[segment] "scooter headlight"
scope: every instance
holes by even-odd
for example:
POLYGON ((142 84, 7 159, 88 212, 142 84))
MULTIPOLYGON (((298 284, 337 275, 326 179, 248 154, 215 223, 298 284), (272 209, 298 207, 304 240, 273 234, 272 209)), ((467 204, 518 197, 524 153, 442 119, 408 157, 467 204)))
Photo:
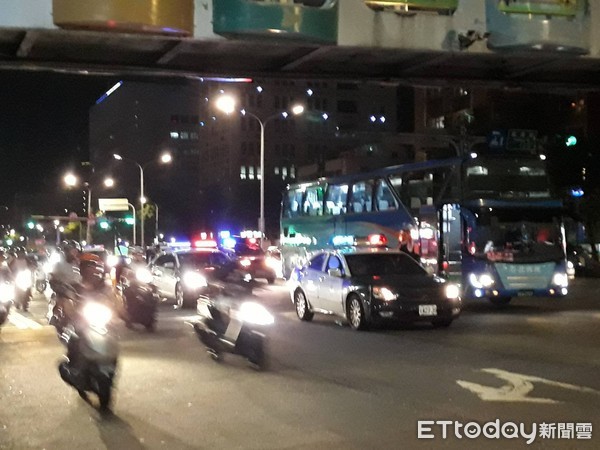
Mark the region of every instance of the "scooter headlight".
POLYGON ((454 284, 448 284, 445 288, 445 294, 448 299, 453 300, 459 298, 460 294, 460 291, 458 286, 454 284))
POLYGON ((31 276, 31 271, 27 269, 21 271, 16 275, 15 282, 16 286, 21 290, 26 290, 30 288, 32 283, 31 276))
POLYGON ((137 281, 147 284, 151 283, 153 281, 153 277, 151 273, 148 269, 144 268, 138 268, 135 273, 137 281))
POLYGON ((186 286, 191 289, 197 289, 208 286, 207 280, 204 276, 197 272, 186 272, 183 276, 183 281, 186 286))
POLYGON ((112 267, 116 266, 119 262, 119 257, 116 255, 108 255, 107 260, 106 258, 106 263, 108 267, 112 267))
POLYGON ((241 266, 246 268, 251 266, 251 261, 248 259, 242 259, 241 258, 240 263, 241 266))
POLYGON ((14 288, 11 284, 7 283, 1 283, 0 286, 0 302, 3 303, 7 303, 11 302, 14 298, 14 288))
POLYGON ((566 273, 559 272, 554 274, 552 281, 553 284, 557 286, 563 287, 567 287, 568 285, 568 277, 566 273))
POLYGON ((239 312, 239 316, 242 321, 252 324, 259 325, 270 325, 274 323, 274 317, 270 314, 266 308, 259 304, 254 302, 246 302, 241 305, 239 312))
POLYGON ((106 326, 110 321, 112 317, 112 312, 110 308, 105 305, 101 303, 91 301, 86 303, 83 307, 82 312, 84 318, 92 328, 99 330, 104 330, 106 326))
POLYGON ((55 263, 49 261, 43 264, 42 269, 44 272, 44 273, 48 274, 52 273, 53 269, 54 269, 55 263))

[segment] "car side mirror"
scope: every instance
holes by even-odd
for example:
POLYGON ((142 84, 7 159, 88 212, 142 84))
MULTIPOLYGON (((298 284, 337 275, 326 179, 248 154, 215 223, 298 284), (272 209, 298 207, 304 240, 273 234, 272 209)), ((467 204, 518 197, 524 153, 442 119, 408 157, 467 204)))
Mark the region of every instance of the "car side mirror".
POLYGON ((172 262, 168 262, 164 264, 164 268, 169 269, 173 269, 175 268, 175 264, 172 262))
POLYGON ((337 268, 332 268, 328 269, 328 275, 333 277, 342 278, 343 276, 341 269, 337 268))

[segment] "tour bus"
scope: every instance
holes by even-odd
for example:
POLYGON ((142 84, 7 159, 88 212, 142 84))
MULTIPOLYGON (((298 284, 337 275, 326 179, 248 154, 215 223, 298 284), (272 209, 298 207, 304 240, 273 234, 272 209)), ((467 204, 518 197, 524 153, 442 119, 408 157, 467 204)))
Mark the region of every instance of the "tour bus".
POLYGON ((534 154, 480 154, 472 153, 465 157, 406 164, 373 171, 289 185, 283 197, 281 221, 281 247, 284 276, 289 277, 294 267, 304 264, 313 252, 334 246, 347 245, 375 236, 384 235, 388 247, 410 251, 432 273, 461 282, 464 297, 486 298, 498 305, 506 304, 515 296, 563 297, 569 292, 566 268, 564 227, 562 223, 562 202, 552 197, 544 161, 534 154))

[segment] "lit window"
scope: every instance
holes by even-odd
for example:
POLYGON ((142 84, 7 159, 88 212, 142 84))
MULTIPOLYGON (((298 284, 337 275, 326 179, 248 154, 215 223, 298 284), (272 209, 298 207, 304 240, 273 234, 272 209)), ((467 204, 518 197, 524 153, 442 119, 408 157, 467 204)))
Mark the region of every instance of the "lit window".
POLYGON ((174 131, 170 132, 170 137, 173 139, 178 139, 179 137, 179 133, 174 131))
POLYGON ((249 166, 248 169, 248 179, 253 180, 254 180, 254 168, 253 166, 249 166))
POLYGON ((295 167, 293 165, 290 169, 290 178, 295 179, 296 177, 295 171, 295 167))
POLYGON ((275 175, 279 175, 279 167, 275 167, 274 169, 274 173, 275 175))
POLYGON ((193 140, 198 140, 199 136, 197 132, 191 132, 190 135, 190 139, 193 140))
POLYGON ((240 179, 245 180, 246 178, 246 168, 245 166, 241 166, 240 173, 240 179))
POLYGON ((257 174, 256 178, 259 180, 260 180, 262 175, 260 167, 257 167, 256 170, 256 174, 257 174))
POLYGON ((283 167, 281 171, 282 177, 282 179, 286 179, 286 178, 288 174, 288 172, 287 167, 283 167))
POLYGON ((189 133, 187 132, 181 132, 180 134, 180 138, 184 140, 190 139, 189 138, 189 133))

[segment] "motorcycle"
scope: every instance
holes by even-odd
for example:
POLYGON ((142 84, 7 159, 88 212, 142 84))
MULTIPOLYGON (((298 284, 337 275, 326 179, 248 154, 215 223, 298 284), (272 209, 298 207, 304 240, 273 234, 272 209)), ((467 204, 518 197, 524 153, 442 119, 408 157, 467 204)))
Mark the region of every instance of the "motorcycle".
POLYGON ((149 331, 155 331, 157 307, 159 300, 156 288, 152 283, 153 277, 150 271, 144 267, 139 267, 135 271, 131 268, 123 271, 117 289, 120 294, 118 297, 122 303, 120 314, 128 327, 133 323, 137 323, 141 324, 149 331))
POLYGON ((207 296, 202 296, 198 301, 198 312, 201 317, 196 323, 192 324, 198 338, 203 343, 212 359, 219 362, 225 352, 245 357, 254 369, 261 370, 265 369, 267 365, 267 359, 265 350, 266 342, 266 336, 263 332, 264 328, 274 323, 274 317, 260 304, 250 301, 243 301, 238 308, 224 307, 217 301, 207 296))
POLYGON ((0 281, 0 325, 4 324, 7 320, 14 297, 14 285, 8 280, 0 281))
POLYGON ((110 406, 111 402, 113 382, 116 371, 119 353, 118 343, 107 327, 112 318, 112 310, 104 304, 90 299, 85 299, 80 311, 72 323, 64 327, 60 339, 67 346, 67 353, 64 361, 59 364, 59 372, 62 379, 77 390, 80 396, 88 401, 87 392, 92 392, 98 396, 100 410, 107 410, 110 406))
POLYGON ((29 308, 29 304, 32 298, 32 274, 31 270, 27 269, 22 270, 18 271, 15 277, 15 304, 17 309, 21 309, 26 312, 29 308))

